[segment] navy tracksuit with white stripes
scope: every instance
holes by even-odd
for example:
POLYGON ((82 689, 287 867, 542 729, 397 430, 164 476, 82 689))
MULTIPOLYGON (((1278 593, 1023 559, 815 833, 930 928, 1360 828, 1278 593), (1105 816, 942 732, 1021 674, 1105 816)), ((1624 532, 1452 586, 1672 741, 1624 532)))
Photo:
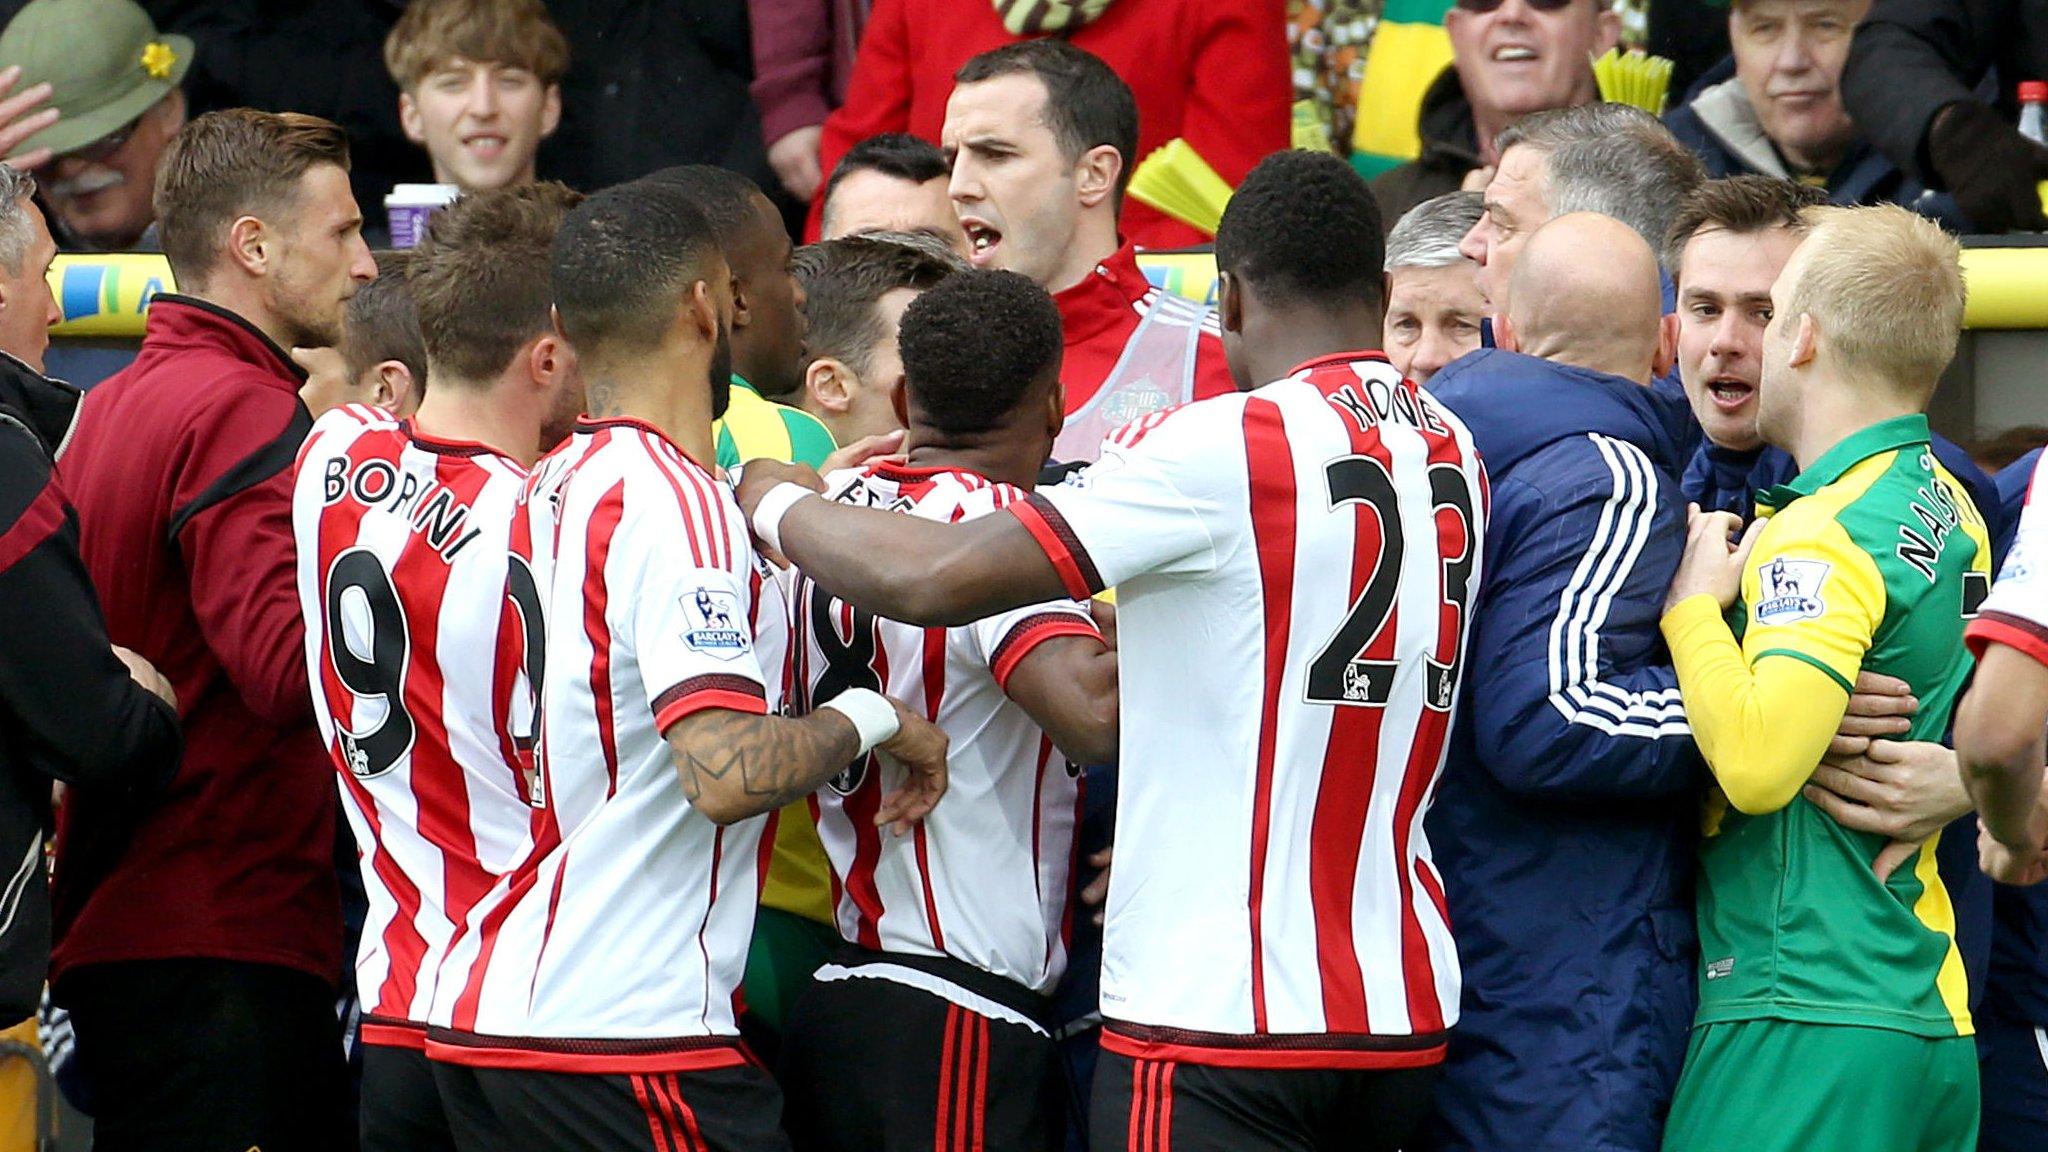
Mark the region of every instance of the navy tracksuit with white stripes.
POLYGON ((1436 1149, 1655 1150, 1694 1010, 1696 941, 1692 904, 1695 834, 1705 771, 1694 748, 1658 624, 1665 591, 1683 550, 1686 513, 1678 479, 1698 434, 1681 397, 1619 378, 1498 350, 1479 350, 1433 378, 1428 390, 1469 425, 1493 488, 1485 573, 1470 640, 1468 682, 1427 833, 1443 878, 1465 979, 1462 1008, 1437 1096, 1439 1116, 1426 1147, 1436 1149))

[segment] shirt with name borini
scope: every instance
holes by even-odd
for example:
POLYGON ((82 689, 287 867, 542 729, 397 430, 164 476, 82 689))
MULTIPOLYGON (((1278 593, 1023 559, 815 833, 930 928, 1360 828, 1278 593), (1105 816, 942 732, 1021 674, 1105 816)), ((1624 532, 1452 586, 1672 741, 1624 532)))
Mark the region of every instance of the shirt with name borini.
POLYGON ((746 523, 727 486, 647 423, 614 419, 581 422, 571 439, 536 466, 526 494, 525 527, 547 624, 548 654, 542 686, 536 840, 532 850, 473 913, 452 952, 436 1005, 447 999, 452 1028, 431 1033, 428 1052, 438 1059, 473 1065, 606 1073, 671 1071, 737 1063, 737 997, 766 861, 768 816, 720 827, 690 805, 664 733, 685 718, 709 708, 761 714, 779 707, 787 636, 786 603, 752 547, 746 523))
POLYGON ((1106 1047, 1131 1056, 1237 1066, 1368 1068, 1438 1062, 1460 998, 1457 959, 1422 825, 1457 701, 1472 591, 1478 586, 1486 505, 1484 474, 1465 428, 1375 352, 1323 357, 1251 393, 1202 401, 1134 423, 1108 440, 1099 463, 1013 507, 1077 597, 1113 585, 1118 590, 1122 757, 1101 993, 1106 1047))
POLYGON ((526 672, 540 628, 531 579, 508 553, 510 525, 527 476, 521 464, 482 444, 437 439, 380 409, 350 404, 322 415, 299 455, 293 510, 309 678, 322 737, 339 771, 343 806, 356 838, 369 908, 355 967, 367 1042, 421 1046, 441 959, 464 916, 528 847, 531 818, 527 795, 534 718, 526 672))

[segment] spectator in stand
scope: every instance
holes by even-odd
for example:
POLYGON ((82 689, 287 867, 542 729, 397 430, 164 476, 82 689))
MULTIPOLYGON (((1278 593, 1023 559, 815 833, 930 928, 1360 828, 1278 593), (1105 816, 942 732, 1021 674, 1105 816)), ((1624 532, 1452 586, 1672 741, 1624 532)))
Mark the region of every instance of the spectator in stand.
POLYGON ((748 0, 755 76, 750 90, 760 114, 770 163, 786 190, 801 203, 811 202, 825 174, 819 165, 819 145, 826 116, 844 102, 858 48, 870 9, 869 0, 748 0))
POLYGON ((963 262, 894 240, 881 233, 825 241, 799 249, 794 258, 795 275, 805 297, 807 367, 800 405, 826 425, 837 442, 846 444, 906 427, 903 404, 904 366, 897 345, 902 313, 921 293, 966 266, 963 262))
POLYGON ((1500 161, 1497 139, 1513 122, 1532 113, 1584 104, 1598 99, 1598 89, 1588 60, 1618 43, 1621 22, 1605 0, 1460 0, 1443 17, 1454 59, 1424 96, 1417 123, 1423 150, 1417 159, 1383 174, 1372 181, 1385 220, 1396 220, 1421 201, 1466 187, 1482 187, 1486 176, 1500 161))
POLYGON ((412 0, 385 40, 384 57, 387 70, 400 88, 398 116, 407 138, 427 150, 437 182, 455 185, 468 193, 534 181, 536 149, 558 127, 562 114, 561 80, 569 64, 568 47, 540 0, 412 0))
POLYGON ((24 96, 37 85, 49 84, 49 94, 39 111, 51 123, 19 145, 15 163, 35 168, 62 251, 154 250, 152 192, 157 166, 166 147, 186 123, 186 99, 181 87, 194 58, 194 44, 188 37, 159 32, 144 9, 131 0, 31 0, 0 33, 0 67, 20 67, 24 96))
POLYGON ((156 190, 166 258, 184 293, 156 296, 137 363, 88 393, 61 477, 82 521, 82 555, 105 608, 110 635, 163 668, 184 704, 186 781, 147 816, 79 792, 60 813, 55 886, 54 996, 71 1011, 82 1067, 97 1089, 96 1147, 106 1150, 180 1148, 339 1149, 351 1131, 335 999, 342 956, 333 849, 337 815, 332 771, 313 725, 291 541, 291 464, 311 422, 297 394, 305 380, 284 349, 337 341, 347 298, 376 275, 348 184, 348 141, 339 126, 315 118, 242 109, 195 118, 166 151, 156 190))
POLYGON ((968 247, 947 190, 950 168, 943 154, 932 143, 904 133, 889 133, 860 142, 844 155, 825 186, 822 198, 822 238, 828 240, 860 232, 887 231, 930 234, 966 257, 968 247))
MULTIPOLYGON (((131 652, 113 647, 79 553, 78 523, 54 475, 55 461, 73 430, 80 393, 43 376, 39 369, 56 307, 44 277, 57 248, 33 200, 34 180, 12 167, 0 166, 0 406, 0 859, 9 860, 14 883, 0 927, 0 1043, 38 1048, 37 1010, 49 961, 51 921, 48 889, 40 876, 54 780, 118 805, 153 801, 177 770, 180 744, 175 693, 153 667, 131 652)), ((40 1146, 34 1070, 28 1062, 10 1057, 0 1064, 0 1151, 30 1152, 40 1146)))
POLYGON ((366 403, 405 417, 415 411, 424 395, 427 379, 426 351, 417 313, 406 280, 410 251, 381 250, 373 254, 378 271, 377 278, 350 297, 344 316, 341 341, 333 347, 291 348, 292 359, 309 375, 301 396, 313 418, 346 403, 366 403))
MULTIPOLYGON (((1182 138, 1230 184, 1237 185, 1260 158, 1289 145, 1291 92, 1283 0, 1083 0, 1071 4, 1025 0, 879 0, 866 30, 845 104, 826 120, 820 150, 820 171, 831 171, 855 143, 884 132, 908 132, 930 140, 940 139, 957 73, 971 58, 997 48, 1045 38, 1093 53, 1128 82, 1135 96, 1139 133, 1124 153, 1124 173, 1171 138, 1182 138)), ((1204 242, 1210 237, 1141 204, 1132 206, 1124 225, 1125 237, 1147 247, 1172 247, 1204 242)), ((812 229, 820 206, 814 200, 812 229)))
POLYGON ((550 15, 567 39, 575 66, 562 81, 563 127, 541 150, 540 168, 576 189, 600 189, 676 165, 707 164, 735 171, 771 193, 791 225, 801 220, 801 206, 788 199, 768 162, 759 117, 748 91, 752 77, 747 8, 734 0, 587 0, 550 5, 550 15))
POLYGON ((1952 200, 1909 179, 1863 138, 1841 103, 1839 82, 1856 24, 1869 9, 1869 0, 1732 0, 1727 22, 1733 54, 1706 74, 1665 121, 1679 140, 1698 154, 1710 178, 1757 173, 1823 188, 1829 201, 1843 205, 1896 202, 1939 220, 1953 230, 1967 230, 1952 200))
POLYGON ((1592 211, 1628 223, 1655 251, 1660 251, 1679 201, 1703 179, 1700 163, 1666 128, 1642 110, 1616 103, 1595 103, 1531 115, 1500 134, 1496 141, 1499 163, 1485 187, 1485 213, 1461 244, 1461 250, 1480 265, 1479 280, 1495 315, 1506 309, 1504 296, 1518 251, 1533 231, 1552 218, 1569 212, 1592 211))
POLYGON ((2043 0, 1875 0, 1854 38, 1840 84, 1847 111, 1873 145, 1915 181, 1948 191, 1977 232, 2048 231, 2037 184, 2048 177, 2048 151, 2017 132, 2016 85, 2026 80, 2048 80, 2048 3, 2043 0))
POLYGON ((1154 288, 1137 265, 1134 244, 1119 236, 1119 219, 1138 132, 1138 111, 1131 91, 1103 61, 1061 40, 1037 40, 999 48, 967 61, 948 105, 943 137, 954 162, 950 191, 976 266, 1016 271, 1050 291, 1062 314, 1065 348, 1062 372, 1068 421, 1055 444, 1054 459, 1066 462, 1095 460, 1104 437, 1125 423, 1169 406, 1234 391, 1213 310, 1154 288))
POLYGON ((1482 193, 1461 191, 1428 200, 1408 211, 1388 234, 1386 266, 1390 287, 1383 348, 1396 368, 1419 385, 1425 385, 1440 368, 1480 346, 1481 325, 1487 313, 1486 298, 1478 285, 1478 266, 1458 250, 1461 240, 1476 225, 1485 208, 1482 193))

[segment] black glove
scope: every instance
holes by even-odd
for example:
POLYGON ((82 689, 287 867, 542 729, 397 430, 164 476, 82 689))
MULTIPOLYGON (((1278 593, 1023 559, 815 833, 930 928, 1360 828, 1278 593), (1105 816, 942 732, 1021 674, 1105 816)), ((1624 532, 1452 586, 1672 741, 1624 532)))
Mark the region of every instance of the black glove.
POLYGON ((1937 114, 1928 131, 1928 155, 1931 165, 1969 219, 1980 232, 2048 231, 2048 215, 2044 215, 2038 185, 2048 178, 2048 150, 2023 137, 1989 105, 1964 100, 1947 106, 1937 114))

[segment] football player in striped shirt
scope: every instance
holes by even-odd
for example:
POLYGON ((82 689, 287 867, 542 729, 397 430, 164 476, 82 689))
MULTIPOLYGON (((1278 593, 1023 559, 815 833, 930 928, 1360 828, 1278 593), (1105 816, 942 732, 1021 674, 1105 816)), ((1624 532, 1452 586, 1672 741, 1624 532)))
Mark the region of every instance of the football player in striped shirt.
POLYGON ((552 182, 476 194, 437 214, 425 242, 411 253, 409 288, 417 303, 433 385, 411 418, 354 403, 322 415, 301 452, 293 504, 300 592, 317 717, 338 770, 344 809, 356 837, 369 910, 356 961, 363 1048, 362 1143, 365 1150, 453 1148, 424 1048, 440 960, 464 916, 529 844, 532 707, 524 680, 537 670, 542 635, 530 573, 509 558, 509 533, 529 465, 567 433, 583 401, 571 354, 550 323, 549 248, 562 216, 580 196, 552 182))
MULTIPOLYGON (((1073 764, 1112 762, 1116 753, 1116 660, 1082 602, 1066 597, 1018 607, 960 627, 929 629, 876 617, 838 600, 798 573, 794 600, 799 711, 861 686, 916 702, 949 736, 949 799, 907 838, 878 835, 870 816, 897 774, 869 759, 850 764, 812 799, 833 871, 839 927, 849 946, 818 972, 791 1015, 780 1062, 792 1143, 804 1151, 875 1152, 961 1146, 995 1151, 1057 1149, 1064 1132, 1063 1087, 1047 997, 1065 970, 1078 783, 1073 764), (862 1079, 869 1068, 893 1070, 885 1077, 862 1079)), ((961 272, 911 302, 900 335, 906 382, 893 396, 907 428, 905 460, 879 460, 825 478, 831 499, 945 523, 993 514, 1026 498, 1062 424, 1060 314, 1044 290, 1014 272, 961 272)))
POLYGON ((1117 586, 1122 746, 1115 871, 1109 889, 1101 1003, 1105 1024, 1090 1121, 1096 1149, 1396 1149, 1417 1130, 1459 1003, 1458 964, 1422 825, 1458 697, 1471 591, 1480 571, 1487 501, 1482 469, 1463 426, 1374 352, 1384 319, 1382 228, 1373 195, 1347 164, 1322 153, 1284 152, 1263 160, 1234 195, 1217 236, 1224 332, 1240 392, 1149 417, 1110 437, 1097 464, 996 514, 949 524, 817 500, 796 469, 768 467, 744 476, 740 490, 757 533, 825 588, 874 614, 931 625, 961 625, 1017 606, 1117 586))
POLYGON ((870 689, 848 690, 800 720, 779 716, 788 622, 775 578, 755 551, 730 489, 714 471, 712 424, 727 398, 731 276, 708 222, 679 189, 646 180, 597 193, 568 215, 551 253, 558 325, 575 347, 590 409, 569 440, 534 469, 514 544, 529 546, 547 628, 533 847, 468 915, 437 984, 429 1049, 457 1136, 466 1148, 783 1149, 778 1090, 738 1040, 739 995, 774 812, 877 749, 904 771, 871 818, 900 832, 928 812, 944 789, 946 737, 924 717, 870 689))

